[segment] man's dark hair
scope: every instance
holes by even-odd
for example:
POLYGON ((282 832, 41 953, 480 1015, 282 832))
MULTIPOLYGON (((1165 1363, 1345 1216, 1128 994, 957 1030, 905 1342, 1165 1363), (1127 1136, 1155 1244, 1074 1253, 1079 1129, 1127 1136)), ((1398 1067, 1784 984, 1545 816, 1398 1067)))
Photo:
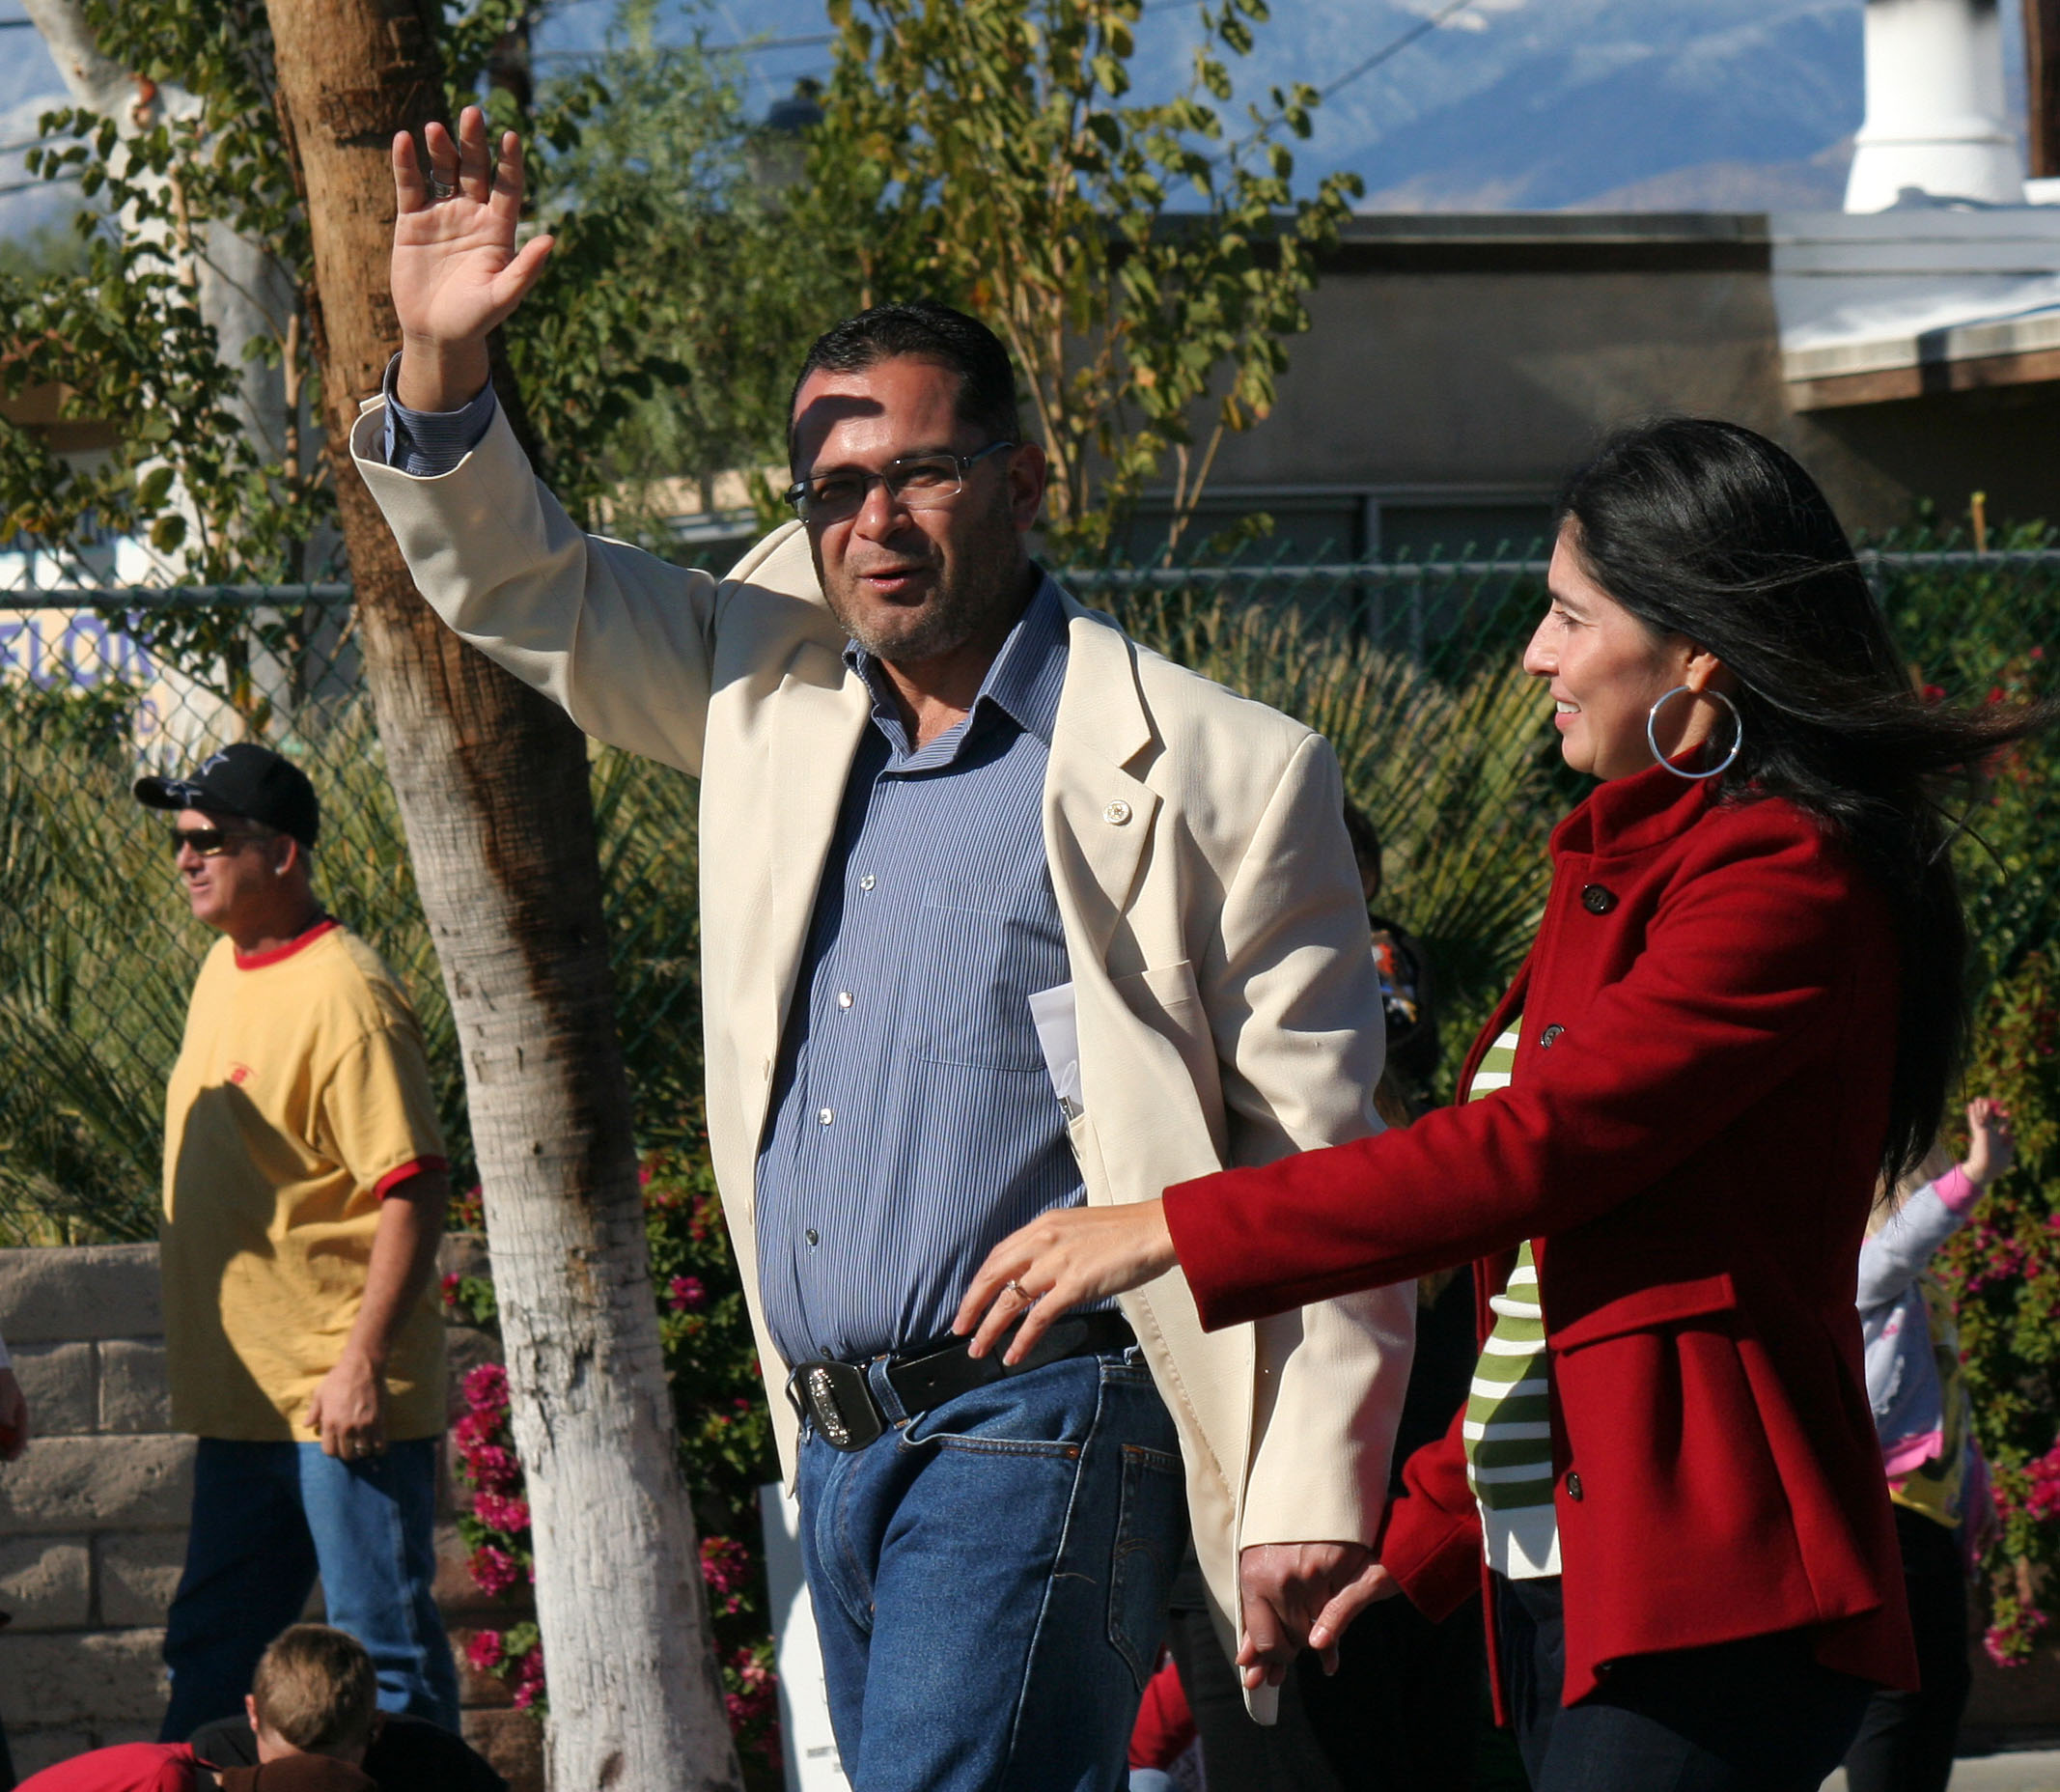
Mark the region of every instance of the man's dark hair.
POLYGON ((836 324, 817 338, 808 351, 790 396, 789 464, 798 474, 794 431, 794 406, 802 385, 813 372, 858 373, 892 358, 910 357, 933 361, 958 374, 961 381, 956 409, 960 419, 988 431, 996 440, 1020 441, 1015 369, 1003 343, 978 320, 932 299, 876 305, 836 324))

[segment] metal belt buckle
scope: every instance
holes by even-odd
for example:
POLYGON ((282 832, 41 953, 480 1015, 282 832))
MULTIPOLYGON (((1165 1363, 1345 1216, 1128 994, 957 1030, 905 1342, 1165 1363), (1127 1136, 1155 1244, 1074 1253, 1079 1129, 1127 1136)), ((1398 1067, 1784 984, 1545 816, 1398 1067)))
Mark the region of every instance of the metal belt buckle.
POLYGON ((813 1423, 820 1436, 832 1447, 847 1452, 862 1450, 881 1435, 885 1428, 872 1397, 862 1369, 832 1359, 799 1364, 789 1379, 789 1393, 800 1414, 813 1423))

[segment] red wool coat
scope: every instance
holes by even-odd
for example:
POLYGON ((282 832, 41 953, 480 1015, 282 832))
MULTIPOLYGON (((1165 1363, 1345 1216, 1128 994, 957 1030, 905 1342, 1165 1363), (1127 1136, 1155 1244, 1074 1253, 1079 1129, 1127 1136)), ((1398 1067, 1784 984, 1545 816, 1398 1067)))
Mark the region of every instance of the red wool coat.
MULTIPOLYGON (((1567 1648, 1565 1701, 1588 1694, 1614 1659, 1808 1627, 1824 1665, 1890 1686, 1916 1686, 1900 1559, 1863 1379, 1855 1269, 1886 1124, 1897 1022, 1898 951, 1888 906, 1844 852, 1795 807, 1774 798, 1729 807, 1659 767, 1600 787, 1552 835, 1553 884, 1538 940, 1465 1067, 1463 1089, 1488 1044, 1519 1013, 1523 1023, 1512 1087, 1379 1136, 1177 1186, 1165 1197, 1172 1238, 1207 1326, 1221 1326, 1472 1261, 1483 1322, 1524 1239, 1534 1239, 1550 1359, 1567 1648)), ((1480 1532, 1455 1419, 1447 1437, 1413 1456, 1384 1531, 1381 1558, 1419 1609, 1441 1617, 1485 1583, 1480 1532)))

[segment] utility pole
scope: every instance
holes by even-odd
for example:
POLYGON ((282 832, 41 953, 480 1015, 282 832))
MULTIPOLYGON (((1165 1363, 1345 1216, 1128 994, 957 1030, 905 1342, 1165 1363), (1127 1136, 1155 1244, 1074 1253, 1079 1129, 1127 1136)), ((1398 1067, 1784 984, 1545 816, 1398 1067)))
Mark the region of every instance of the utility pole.
POLYGON ((526 1470, 550 1709, 547 1756, 553 1792, 737 1792, 742 1782, 725 1717, 652 1293, 628 1092, 617 1037, 584 739, 557 708, 462 644, 426 606, 348 453, 358 399, 375 392, 399 335, 388 285, 395 208, 389 143, 445 109, 432 0, 268 0, 280 111, 307 209, 315 264, 310 314, 367 677, 429 926, 442 965, 461 1050, 507 1353, 515 1436, 526 1470))
POLYGON ((2026 118, 2029 176, 2034 179, 2060 178, 2060 0, 2022 0, 2027 93, 2026 118))

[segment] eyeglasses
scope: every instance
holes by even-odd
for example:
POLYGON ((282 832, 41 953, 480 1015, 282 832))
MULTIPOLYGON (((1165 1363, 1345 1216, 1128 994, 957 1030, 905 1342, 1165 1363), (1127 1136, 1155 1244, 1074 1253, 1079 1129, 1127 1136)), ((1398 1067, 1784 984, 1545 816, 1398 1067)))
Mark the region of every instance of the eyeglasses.
POLYGON ((941 453, 896 460, 880 472, 844 468, 795 483, 784 495, 803 521, 822 523, 844 520, 858 514, 875 483, 883 485, 891 498, 908 510, 943 507, 963 489, 966 472, 979 462, 1020 444, 1001 439, 968 456, 941 453))
POLYGON ((170 835, 170 845, 175 857, 181 849, 190 847, 201 857, 218 856, 232 850, 264 837, 252 832, 215 827, 190 828, 173 828, 170 835))

